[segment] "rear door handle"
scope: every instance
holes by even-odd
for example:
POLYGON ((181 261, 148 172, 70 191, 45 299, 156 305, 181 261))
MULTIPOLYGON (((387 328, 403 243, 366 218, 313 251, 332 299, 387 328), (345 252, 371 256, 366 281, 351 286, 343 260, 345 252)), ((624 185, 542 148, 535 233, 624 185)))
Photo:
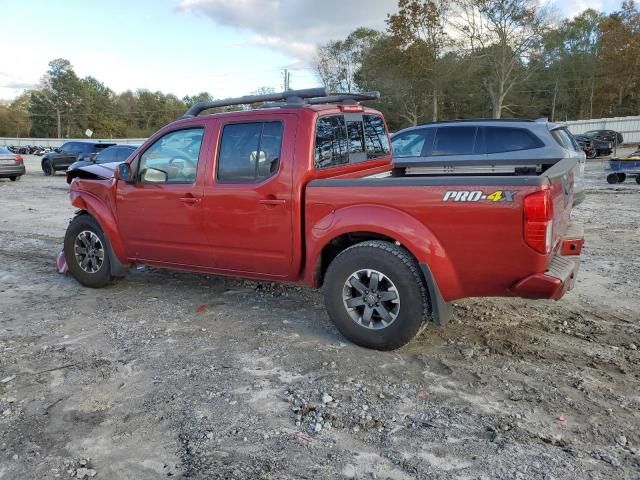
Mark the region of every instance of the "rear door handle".
POLYGON ((285 204, 285 200, 281 199, 269 198, 267 199, 263 199, 259 200, 260 203, 264 205, 271 206, 276 206, 283 205, 285 204))

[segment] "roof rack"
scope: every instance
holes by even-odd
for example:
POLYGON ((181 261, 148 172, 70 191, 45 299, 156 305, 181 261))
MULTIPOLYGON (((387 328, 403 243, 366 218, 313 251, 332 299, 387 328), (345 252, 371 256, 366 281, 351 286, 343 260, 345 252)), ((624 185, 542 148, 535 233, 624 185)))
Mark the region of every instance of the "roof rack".
POLYGON ((264 102, 284 101, 296 103, 300 103, 305 99, 323 97, 328 95, 327 89, 323 87, 310 89, 294 90, 278 93, 258 95, 252 95, 235 98, 231 98, 213 101, 199 102, 190 107, 187 111, 181 118, 189 118, 197 116, 205 110, 213 108, 223 107, 264 102))
POLYGON ((296 90, 292 90, 284 92, 271 94, 246 96, 221 100, 204 102, 199 102, 190 107, 188 110, 181 118, 190 118, 198 115, 205 110, 213 108, 257 103, 262 102, 261 108, 270 108, 288 106, 316 105, 318 104, 333 103, 354 104, 361 101, 374 100, 378 100, 380 96, 379 92, 375 91, 371 92, 335 94, 329 95, 326 88, 311 88, 313 89, 296 90))

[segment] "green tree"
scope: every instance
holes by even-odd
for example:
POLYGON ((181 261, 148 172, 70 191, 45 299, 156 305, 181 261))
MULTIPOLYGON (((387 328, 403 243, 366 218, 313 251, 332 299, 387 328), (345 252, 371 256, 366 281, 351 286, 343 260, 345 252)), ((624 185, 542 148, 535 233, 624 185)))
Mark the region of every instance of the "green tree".
POLYGON ((66 136, 69 137, 76 124, 78 109, 83 99, 83 89, 80 80, 75 73, 71 64, 68 60, 60 58, 49 61, 49 68, 43 80, 43 90, 44 100, 49 102, 52 109, 56 112, 57 126, 57 133, 60 138, 63 132, 63 126, 66 131, 66 136))
POLYGON ((315 64, 317 76, 328 89, 333 92, 353 92, 356 88, 355 76, 366 53, 380 37, 380 32, 366 28, 358 28, 344 40, 332 41, 318 48, 315 64))
POLYGON ((433 121, 438 120, 438 112, 439 98, 444 87, 450 63, 442 61, 443 56, 448 48, 453 47, 453 41, 445 30, 447 26, 450 2, 443 0, 399 0, 397 13, 388 16, 387 21, 389 33, 415 66, 423 78, 421 84, 427 84, 431 96, 432 116, 433 121))
POLYGON ((534 71, 527 64, 540 47, 543 34, 548 27, 548 20, 544 12, 540 10, 535 0, 458 0, 460 15, 454 23, 458 32, 465 39, 466 47, 477 62, 482 62, 486 68, 481 81, 491 100, 494 118, 501 118, 504 109, 510 109, 506 101, 508 95, 515 87, 524 83, 534 71))
POLYGON ((602 99, 604 114, 613 115, 635 115, 640 114, 640 11, 637 4, 632 0, 623 2, 620 10, 613 13, 603 20, 600 26, 601 42, 600 54, 603 70, 608 73, 603 79, 600 95, 602 99))

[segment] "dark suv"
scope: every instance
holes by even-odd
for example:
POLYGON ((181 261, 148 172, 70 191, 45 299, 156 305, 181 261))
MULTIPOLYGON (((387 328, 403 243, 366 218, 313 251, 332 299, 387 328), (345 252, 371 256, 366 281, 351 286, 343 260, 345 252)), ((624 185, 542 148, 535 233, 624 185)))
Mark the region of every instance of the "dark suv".
POLYGON ((88 160, 104 149, 116 144, 113 143, 104 143, 84 141, 71 141, 65 143, 54 151, 44 155, 41 162, 42 170, 46 176, 54 175, 56 171, 66 171, 69 166, 75 162, 81 160, 88 160))
POLYGON ((93 164, 116 163, 120 163, 124 161, 137 149, 139 145, 117 144, 119 145, 114 145, 102 150, 88 158, 75 162, 70 166, 68 170, 72 170, 78 168, 93 164))

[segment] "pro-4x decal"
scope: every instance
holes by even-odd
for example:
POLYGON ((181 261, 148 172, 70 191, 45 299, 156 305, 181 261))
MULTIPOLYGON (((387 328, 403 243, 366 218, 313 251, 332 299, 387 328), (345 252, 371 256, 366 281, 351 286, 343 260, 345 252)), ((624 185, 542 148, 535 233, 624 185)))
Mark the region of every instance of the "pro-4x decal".
POLYGON ((442 200, 446 202, 476 202, 485 201, 497 203, 498 202, 513 202, 517 191, 496 190, 492 192, 488 193, 480 191, 449 191, 445 192, 442 200))

